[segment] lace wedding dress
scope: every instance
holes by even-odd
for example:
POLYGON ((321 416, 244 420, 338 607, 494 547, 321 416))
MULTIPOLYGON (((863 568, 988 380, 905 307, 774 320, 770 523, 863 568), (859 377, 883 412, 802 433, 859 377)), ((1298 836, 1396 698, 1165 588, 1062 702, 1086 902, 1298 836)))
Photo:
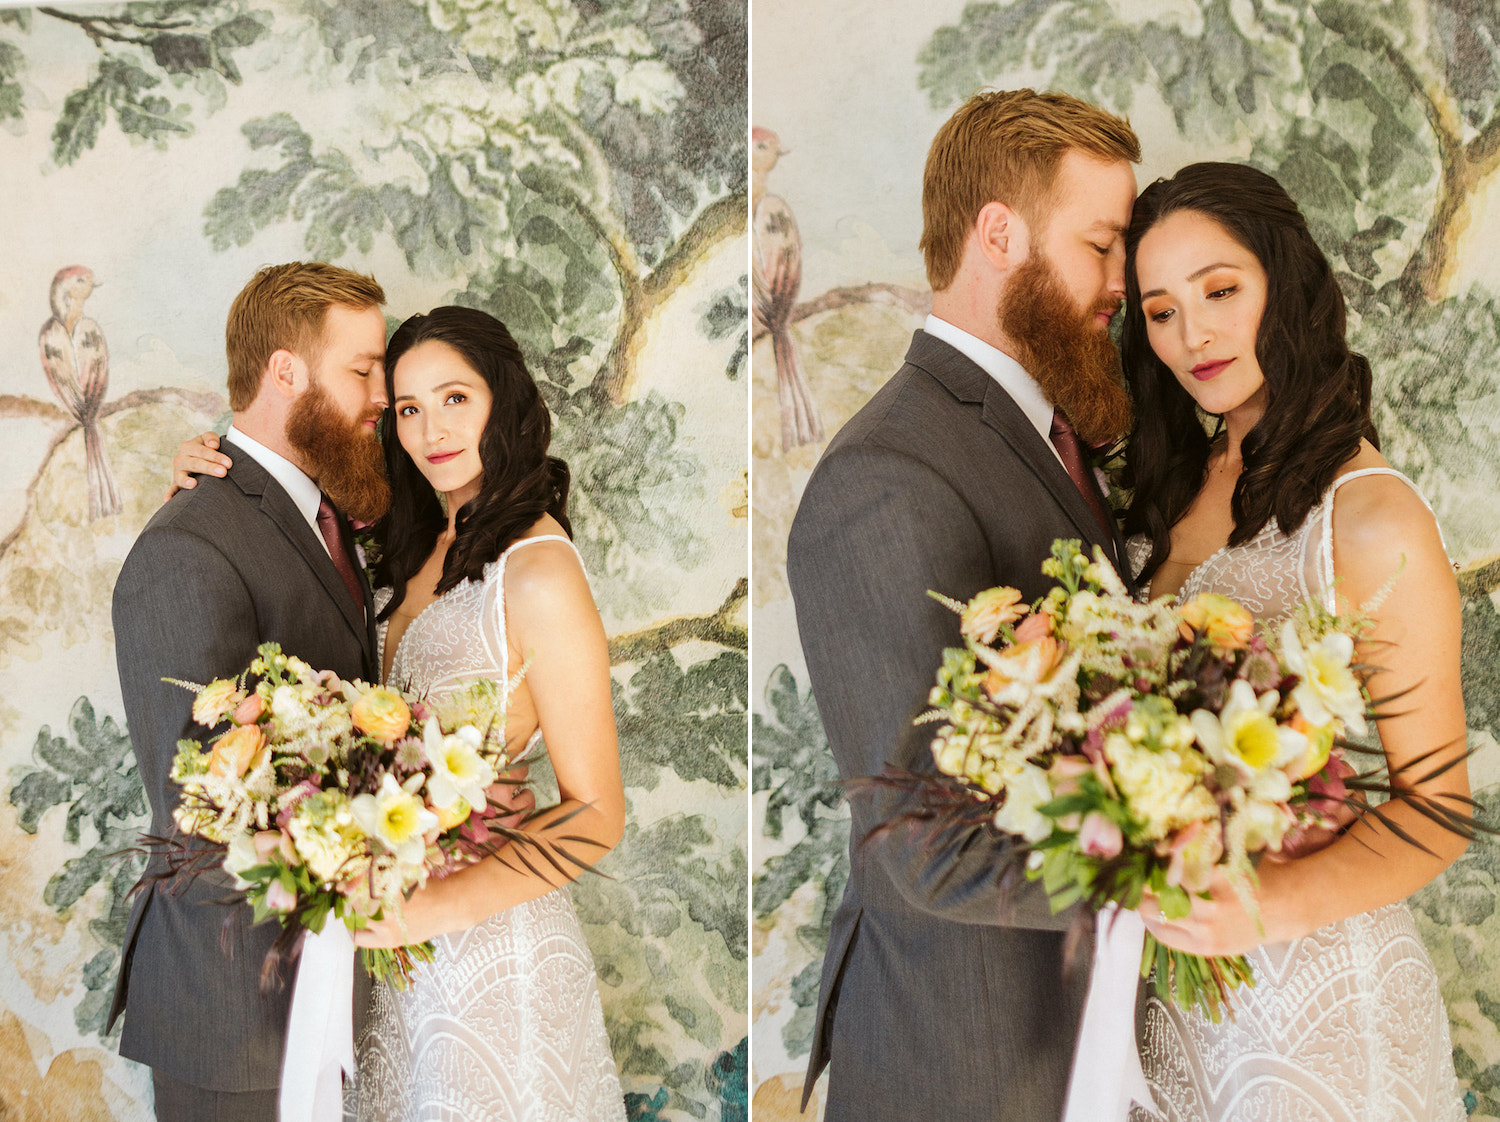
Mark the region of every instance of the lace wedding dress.
MULTIPOLYGON (((358 1053, 357 1118, 367 1122, 624 1122, 623 1099, 604 1024, 594 965, 566 887, 507 909, 464 931, 437 938, 434 963, 421 966, 407 991, 377 984, 358 1053)), ((482 582, 466 581, 438 598, 412 622, 393 656, 388 682, 426 694, 452 688, 461 681, 485 676, 506 687, 509 671, 505 628, 504 573, 509 554, 533 542, 569 539, 547 534, 515 543, 486 568, 482 582)), ((390 589, 380 589, 376 597, 377 610, 389 600, 390 589)), ((382 661, 386 628, 379 628, 382 661)))
MULTIPOLYGON (((1257 984, 1234 991, 1232 1016, 1218 1024, 1150 997, 1141 1042, 1142 1064, 1162 1116, 1135 1109, 1131 1122, 1164 1117, 1170 1122, 1461 1122, 1466 1117, 1455 1078, 1448 1022, 1434 969, 1405 902, 1399 902, 1333 923, 1291 943, 1261 946, 1248 955, 1257 984)), ((1343 483, 1370 474, 1402 475, 1388 468, 1356 470, 1338 479, 1294 534, 1282 534, 1273 520, 1253 541, 1220 550, 1188 575, 1180 599, 1211 591, 1238 599, 1260 619, 1276 620, 1313 596, 1333 611, 1332 509, 1334 492, 1343 483)), ((1129 543, 1131 564, 1137 571, 1149 555, 1149 543, 1138 537, 1129 543)))

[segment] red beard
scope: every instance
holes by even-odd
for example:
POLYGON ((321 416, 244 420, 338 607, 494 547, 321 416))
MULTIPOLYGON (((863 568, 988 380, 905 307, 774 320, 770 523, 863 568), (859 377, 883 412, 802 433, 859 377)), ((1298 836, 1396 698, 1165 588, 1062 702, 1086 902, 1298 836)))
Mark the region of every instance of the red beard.
POLYGON ((320 383, 314 380, 308 391, 293 405, 286 426, 287 441, 302 454, 307 473, 346 517, 366 522, 374 522, 385 514, 391 502, 391 489, 384 475, 383 453, 380 441, 363 423, 366 418, 352 419, 344 415, 320 383))
POLYGON ((1118 352, 1107 331, 1094 324, 1095 314, 1114 310, 1115 301, 1107 299, 1081 312, 1068 294, 1050 261, 1036 253, 1016 269, 996 312, 1001 330, 1017 347, 1016 358, 1056 408, 1062 410, 1083 442, 1096 448, 1113 442, 1128 432, 1132 424, 1131 400, 1122 378, 1118 352))

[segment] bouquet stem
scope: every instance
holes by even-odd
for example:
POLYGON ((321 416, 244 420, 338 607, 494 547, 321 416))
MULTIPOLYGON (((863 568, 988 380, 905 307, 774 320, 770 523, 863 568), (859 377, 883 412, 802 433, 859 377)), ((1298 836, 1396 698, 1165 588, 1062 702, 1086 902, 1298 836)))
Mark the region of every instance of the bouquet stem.
POLYGON ((431 963, 434 957, 435 947, 431 940, 394 948, 361 948, 360 953, 366 970, 377 981, 386 981, 398 990, 404 990, 409 986, 418 963, 431 963))
POLYGON ((1230 1000, 1230 991, 1242 985, 1253 987, 1255 982, 1248 960, 1242 955, 1205 957, 1173 949, 1159 942, 1148 932, 1145 938, 1141 968, 1142 978, 1151 975, 1154 966, 1154 984, 1158 996, 1185 1010, 1195 1007, 1214 1024, 1220 1023, 1230 1000))

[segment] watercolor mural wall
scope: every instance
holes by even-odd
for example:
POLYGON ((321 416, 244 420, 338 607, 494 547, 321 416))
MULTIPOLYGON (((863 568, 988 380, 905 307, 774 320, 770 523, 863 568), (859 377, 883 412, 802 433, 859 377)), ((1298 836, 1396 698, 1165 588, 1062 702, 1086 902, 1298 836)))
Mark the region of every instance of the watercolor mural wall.
POLYGON ((572 890, 599 970, 608 1028, 633 1119, 746 1118, 747 793, 746 192, 746 22, 743 4, 701 0, 459 2, 455 0, 218 0, 214 2, 0 8, 0 787, 0 1118, 150 1119, 149 1074, 117 1056, 103 1028, 135 866, 115 857, 146 819, 115 674, 110 608, 113 579, 137 532, 162 499, 171 453, 185 436, 226 421, 222 324, 232 297, 261 264, 316 257, 374 273, 385 287, 391 321, 453 301, 493 311, 517 335, 557 420, 555 447, 573 466, 575 530, 610 637, 629 815, 625 840, 596 876, 572 890), (45 324, 81 313, 102 336, 91 382, 44 369, 36 341, 45 324))
MULTIPOLYGON (((752 222, 763 282, 752 348, 753 597, 752 766, 752 1102, 757 1122, 796 1119, 828 924, 848 874, 846 817, 807 681, 785 577, 785 540, 802 488, 826 441, 897 367, 930 302, 919 253, 921 169, 932 134, 962 100, 980 87, 1062 89, 1129 116, 1144 143, 1141 185, 1197 159, 1248 161, 1278 176, 1303 207, 1349 298, 1354 341, 1376 370, 1376 420, 1386 456, 1416 480, 1435 507, 1464 592, 1464 681, 1476 795, 1500 808, 1500 511, 1500 283, 1500 18, 1494 7, 1451 0, 1291 3, 1214 0, 1028 0, 881 5, 878 16, 853 0, 754 0, 752 222)), ((1500 1119, 1500 847, 1478 844, 1411 903, 1442 978, 1460 1079, 1471 1118, 1500 1119)))

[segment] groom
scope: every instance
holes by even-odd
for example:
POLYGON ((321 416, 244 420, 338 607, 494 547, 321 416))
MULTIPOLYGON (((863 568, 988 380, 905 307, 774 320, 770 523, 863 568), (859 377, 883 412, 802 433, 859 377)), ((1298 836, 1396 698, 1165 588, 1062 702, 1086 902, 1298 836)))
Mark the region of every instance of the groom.
MULTIPOLYGON (((929 589, 963 601, 991 585, 1012 585, 1030 602, 1048 589, 1039 567, 1055 538, 1077 538, 1118 560, 1123 544, 1080 446, 1116 438, 1129 427, 1129 404, 1107 328, 1124 295, 1123 234, 1133 205, 1139 145, 1127 122, 1069 96, 1021 91, 976 94, 944 124, 931 146, 924 177, 922 242, 934 306, 899 370, 831 441, 806 486, 788 541, 788 571, 810 682, 843 778, 874 776, 888 765, 931 773, 930 728, 911 724, 923 710, 945 647, 958 644, 958 618, 926 595, 929 589)), ((1065 915, 1054 917, 1035 884, 1002 896, 995 864, 1005 844, 981 832, 955 839, 908 823, 864 840, 893 811, 888 799, 852 797, 851 875, 830 931, 803 1104, 825 1064, 829 1066, 827 1122, 929 1119, 1033 1122, 1061 1116, 1088 971, 1063 970, 1065 915)))
MULTIPOLYGON (((201 682, 238 675, 254 659, 258 644, 269 642, 343 678, 376 679, 373 606, 367 582, 355 562, 346 516, 374 520, 390 502, 375 425, 385 407, 383 290, 372 278, 323 263, 295 263, 263 268, 234 300, 226 328, 229 398, 234 417, 224 444, 234 463, 224 478, 205 477, 170 500, 147 524, 123 565, 112 601, 118 666, 129 730, 152 810, 151 834, 171 836, 177 788, 167 780, 178 740, 207 732, 191 723, 192 693, 162 678, 201 682)), ((249 909, 222 903, 231 891, 231 878, 216 867, 185 884, 146 887, 137 895, 129 919, 110 1023, 129 1005, 119 1052, 152 1068, 157 1118, 163 1122, 274 1122, 291 987, 260 988, 261 967, 280 927, 272 922, 251 926, 249 909)))

